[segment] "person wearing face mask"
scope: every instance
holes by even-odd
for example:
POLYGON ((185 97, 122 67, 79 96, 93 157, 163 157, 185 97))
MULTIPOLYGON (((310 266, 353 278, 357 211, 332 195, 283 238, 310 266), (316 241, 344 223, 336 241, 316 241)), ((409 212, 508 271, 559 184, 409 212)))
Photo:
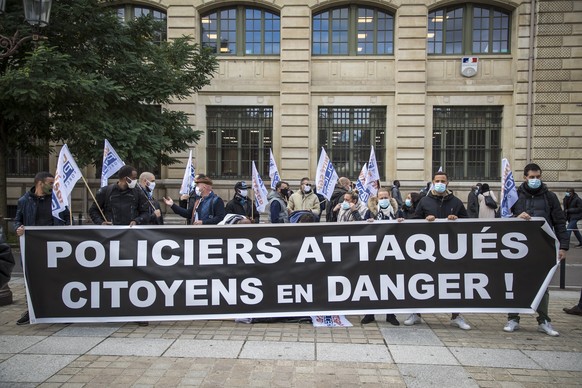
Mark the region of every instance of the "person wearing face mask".
MULTIPOLYGON (((459 218, 468 218, 467 212, 463 202, 448 189, 448 175, 442 171, 437 171, 433 177, 433 189, 425 196, 420 200, 416 208, 414 218, 420 219, 424 219, 431 222, 437 219, 446 219, 453 222, 459 218)), ((471 327, 459 313, 452 313, 450 324, 463 330, 470 330, 471 327)), ((412 313, 403 323, 408 326, 421 323, 420 314, 412 313)))
POLYGON ((407 196, 402 207, 400 216, 405 219, 414 218, 415 213, 418 202, 420 200, 419 193, 415 192, 410 192, 407 196))
POLYGON ((310 211, 317 217, 319 216, 320 212, 320 207, 319 200, 316 194, 313 192, 309 177, 302 178, 299 191, 291 195, 288 202, 287 207, 289 214, 295 211, 305 210, 310 211))
POLYGON ((344 194, 343 201, 339 203, 335 206, 333 210, 337 213, 337 222, 344 222, 359 221, 363 220, 367 210, 365 206, 359 199, 358 190, 353 190, 344 194))
MULTIPOLYGON (((59 214, 60 219, 52 215, 52 190, 54 182, 54 176, 48 172, 40 172, 35 175, 34 182, 34 186, 21 197, 19 199, 17 203, 17 209, 13 224, 17 236, 23 236, 26 226, 61 226, 70 224, 70 214, 68 208, 59 214)), ((17 325, 29 324, 29 314, 26 310, 17 321, 17 325)))
MULTIPOLYGON (((394 198, 391 198, 390 194, 387 188, 381 188, 378 190, 377 195, 372 197, 368 200, 367 209, 364 218, 369 221, 378 220, 393 220, 397 218, 397 211, 393 210, 398 208, 398 204, 394 198)), ((396 326, 401 325, 394 314, 386 314, 386 321, 396 326)), ((375 321, 375 318, 374 314, 366 314, 361 321, 362 324, 367 324, 375 321)))
POLYGON ((149 219, 148 207, 150 206, 146 196, 138 185, 138 177, 137 170, 133 167, 129 165, 125 165, 118 171, 118 181, 114 183, 99 189, 96 195, 96 200, 91 206, 89 210, 89 215, 92 221, 96 225, 134 225, 147 224, 149 219))
POLYGON ((259 223, 260 215, 255 206, 254 201, 251 201, 248 196, 248 187, 245 181, 241 181, 236 183, 234 187, 235 193, 233 199, 227 203, 225 208, 226 214, 236 214, 244 216, 248 218, 253 223, 259 223))
POLYGON ((226 215, 224 202, 212 189, 212 180, 207 176, 203 174, 198 174, 195 178, 196 187, 195 191, 197 199, 192 206, 185 209, 179 206, 170 198, 163 198, 166 205, 170 206, 174 213, 190 220, 190 225, 215 225, 221 222, 226 215))
MULTIPOLYGON (((560 244, 560 248, 558 252, 559 259, 562 260, 566 258, 566 252, 569 247, 569 241, 566 226, 566 219, 560 205, 557 195, 549 190, 547 186, 542 182, 542 171, 539 165, 531 163, 524 167, 524 181, 517 190, 518 195, 518 199, 512 208, 512 214, 516 217, 528 220, 532 217, 543 217, 553 229, 556 236, 560 244)), ((537 313, 538 331, 553 337, 559 336, 559 332, 553 329, 549 315, 548 317, 549 297, 547 288, 537 308, 537 313)), ((512 332, 519 329, 520 316, 516 313, 510 313, 506 324, 503 329, 506 332, 512 332)))
POLYGON ((146 224, 155 225, 162 225, 164 224, 159 202, 153 197, 155 185, 156 185, 155 176, 152 172, 141 172, 139 179, 139 187, 141 188, 147 199, 149 204, 148 209, 149 218, 145 222, 146 224))
POLYGON ((348 178, 344 177, 340 177, 329 200, 327 204, 326 211, 326 222, 337 222, 337 211, 333 211, 335 210, 337 204, 343 201, 344 195, 352 190, 352 183, 348 178))
POLYGON ((480 206, 478 197, 481 192, 482 183, 478 183, 472 187, 468 195, 467 202, 467 211, 469 218, 479 218, 479 212, 480 206))
POLYGON ((568 242, 571 237, 572 231, 578 241, 578 245, 575 246, 575 248, 582 248, 582 236, 577 226, 578 221, 582 218, 582 200, 575 191, 574 188, 568 188, 563 199, 563 207, 567 222, 568 242))
POLYGON ((280 181, 276 183, 275 190, 270 191, 268 195, 268 199, 269 219, 270 223, 289 223, 289 217, 287 209, 287 201, 289 197, 289 184, 284 181, 280 181))

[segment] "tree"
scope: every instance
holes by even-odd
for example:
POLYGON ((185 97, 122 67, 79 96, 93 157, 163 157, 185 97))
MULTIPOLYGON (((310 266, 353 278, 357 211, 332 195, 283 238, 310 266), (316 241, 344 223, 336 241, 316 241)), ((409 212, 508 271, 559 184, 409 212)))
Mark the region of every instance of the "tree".
MULTIPOLYGON (((21 150, 38 155, 51 151, 51 143, 66 142, 80 167, 92 164, 100 166, 105 138, 109 139, 124 160, 145 167, 173 164, 177 161, 171 154, 187 149, 199 140, 201 132, 192 129, 186 113, 165 108, 172 101, 185 99, 209 84, 218 62, 212 53, 193 43, 189 36, 167 42, 155 43, 152 38, 165 26, 148 16, 122 23, 111 8, 104 7, 98 0, 60 0, 53 3, 50 24, 42 32, 47 39, 22 46, 18 54, 0 63, 0 215, 6 215, 6 161, 9 150, 21 150)), ((16 0, 9 0, 4 25, 0 27, 0 33, 6 35, 18 29, 25 34, 31 32, 21 20, 23 13, 16 0)))

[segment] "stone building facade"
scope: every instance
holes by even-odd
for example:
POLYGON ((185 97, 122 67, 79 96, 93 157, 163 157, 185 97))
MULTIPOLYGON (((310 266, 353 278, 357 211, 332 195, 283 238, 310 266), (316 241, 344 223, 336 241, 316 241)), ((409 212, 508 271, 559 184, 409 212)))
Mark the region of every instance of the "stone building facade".
MULTIPOLYGON (((255 159, 264 180, 268 180, 268 152, 272 149, 282 178, 295 184, 304 176, 314 177, 321 146, 326 149, 340 174, 355 180, 363 163, 367 162, 370 146, 375 147, 384 185, 400 179, 404 192, 422 188, 440 166, 449 173, 453 188, 463 200, 471 184, 482 180, 498 190, 501 158, 508 158, 518 181, 524 165, 530 160, 542 165, 545 179, 556 192, 572 185, 582 191, 582 1, 496 0, 472 1, 398 0, 353 2, 316 0, 227 1, 199 0, 142 0, 138 3, 167 14, 167 39, 189 34, 198 42, 216 50, 220 65, 211 85, 189 99, 170 106, 188 113, 193 127, 204 132, 200 143, 193 145, 196 170, 214 177, 216 190, 226 199, 231 197, 234 181, 250 179, 250 161, 255 159)), ((185 166, 181 164, 162 168, 158 194, 176 197, 185 166)), ((21 178, 12 178, 11 201, 15 201, 22 189, 21 178)), ((78 189, 75 200, 86 202, 86 195, 78 189)))

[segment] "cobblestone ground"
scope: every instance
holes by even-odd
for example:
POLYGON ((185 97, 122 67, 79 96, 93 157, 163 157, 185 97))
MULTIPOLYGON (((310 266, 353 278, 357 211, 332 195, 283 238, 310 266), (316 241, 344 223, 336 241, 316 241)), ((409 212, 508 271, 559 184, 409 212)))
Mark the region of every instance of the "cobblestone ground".
MULTIPOLYGON (((557 339, 538 332, 534 315, 522 315, 520 330, 511 334, 501 331, 506 319, 505 314, 465 314, 473 329, 467 332, 449 325, 449 314, 427 314, 423 316, 424 323, 413 327, 393 326, 379 319, 370 325, 360 325, 360 316, 348 316, 353 328, 315 328, 308 324, 285 323, 267 324, 242 324, 229 320, 152 322, 145 328, 132 323, 118 324, 44 324, 17 326, 15 322, 26 308, 23 279, 17 277, 10 284, 15 300, 14 304, 0 308, 0 387, 112 387, 194 386, 207 387, 305 387, 311 385, 327 387, 371 386, 394 387, 402 386, 533 387, 567 387, 582 386, 582 317, 564 314, 561 308, 573 306, 579 296, 579 291, 550 291, 550 315, 560 335, 557 339)), ((401 322, 407 317, 398 315, 401 322)))

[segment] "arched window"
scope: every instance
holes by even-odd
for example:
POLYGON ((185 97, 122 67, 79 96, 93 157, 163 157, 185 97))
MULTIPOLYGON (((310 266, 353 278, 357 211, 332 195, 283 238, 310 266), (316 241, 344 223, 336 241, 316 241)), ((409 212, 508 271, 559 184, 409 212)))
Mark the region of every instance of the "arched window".
POLYGON ((313 44, 312 49, 313 55, 392 55, 394 39, 394 16, 380 9, 350 5, 350 6, 325 10, 314 15, 313 19, 312 38, 313 44))
POLYGON ((428 24, 427 47, 428 54, 504 54, 510 52, 510 24, 511 12, 490 6, 469 3, 464 5, 438 9, 430 12, 428 16, 428 24))
POLYGON ((263 9, 239 6, 231 8, 225 8, 202 15, 201 20, 202 46, 213 48, 217 54, 228 55, 278 55, 280 51, 280 16, 263 9))
POLYGON ((140 5, 126 4, 117 7, 117 14, 120 21, 124 22, 133 18, 145 17, 150 16, 156 21, 160 23, 160 27, 154 36, 154 42, 158 43, 167 40, 167 26, 166 22, 167 16, 165 12, 154 8, 140 5))

